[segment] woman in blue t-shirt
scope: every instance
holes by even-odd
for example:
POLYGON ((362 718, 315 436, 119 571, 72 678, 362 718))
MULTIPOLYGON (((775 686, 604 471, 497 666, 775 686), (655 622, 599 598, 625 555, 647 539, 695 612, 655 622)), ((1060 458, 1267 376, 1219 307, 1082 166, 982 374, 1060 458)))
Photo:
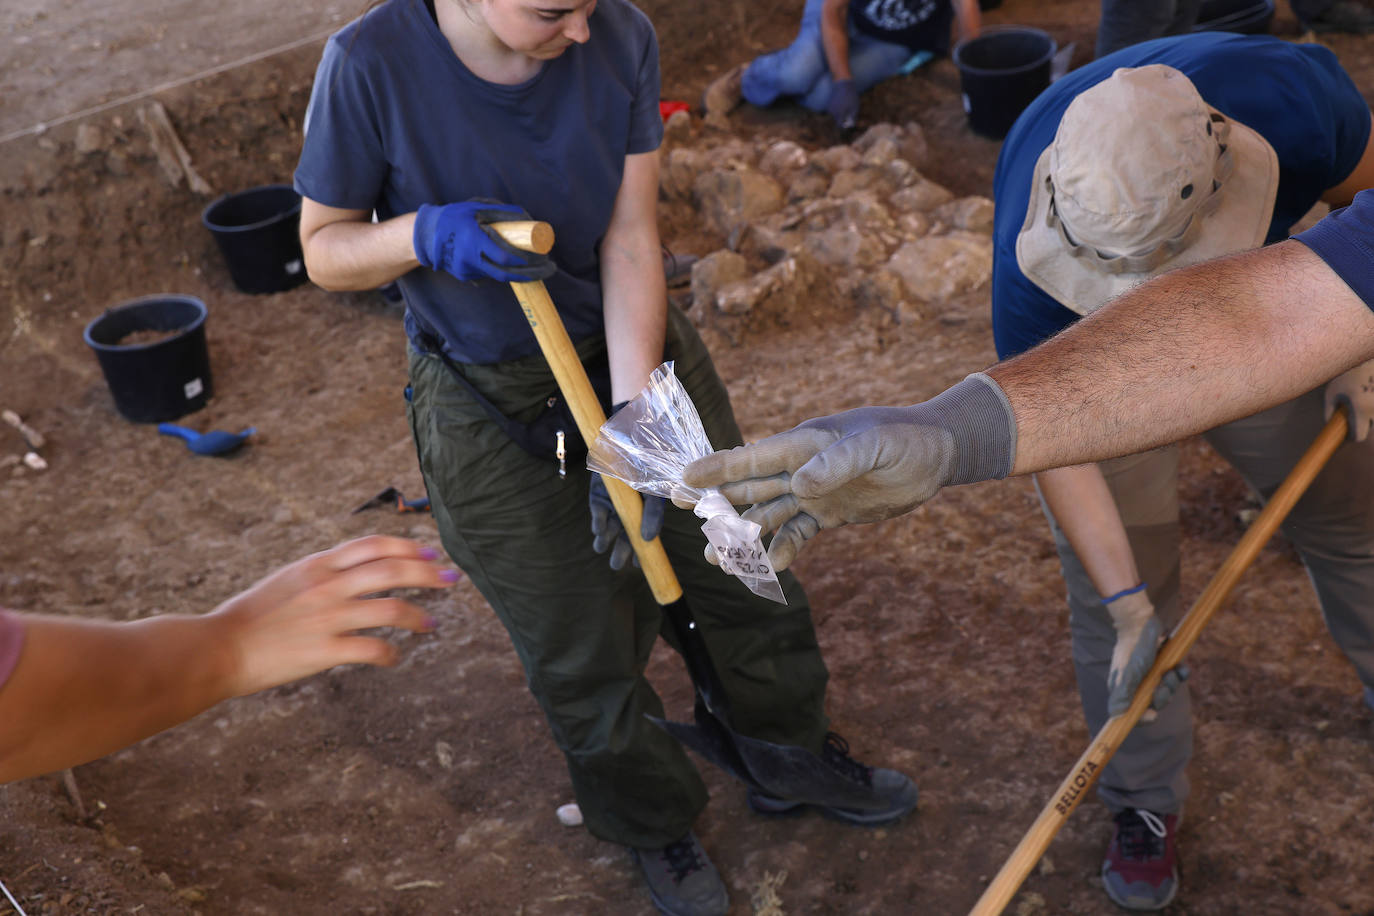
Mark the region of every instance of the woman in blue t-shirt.
MULTIPOLYGON (((300 233, 311 279, 328 289, 372 289, 394 280, 404 295, 410 349, 410 421, 440 538, 505 624, 567 764, 585 825, 597 836, 632 848, 659 906, 674 913, 719 913, 729 908, 725 887, 689 829, 706 802, 706 786, 678 743, 648 720, 665 712, 643 672, 664 617, 641 574, 627 563, 629 553, 600 479, 573 461, 560 469, 552 451, 529 452, 507 431, 533 422, 559 390, 508 283, 542 278, 590 375, 609 375, 608 406, 635 398, 659 363, 670 358, 714 445, 741 442, 726 391, 689 319, 667 304, 656 212, 661 126, 657 40, 645 15, 623 0, 387 0, 341 31, 326 47, 315 83, 295 185, 304 197, 300 233), (547 259, 512 249, 489 227, 490 222, 525 217, 552 223, 556 242, 547 259)), ((782 580, 787 606, 761 599, 705 561, 699 519, 652 496, 645 504, 644 538, 661 537, 731 700, 731 726, 741 734, 811 753, 864 787, 865 809, 830 812, 862 824, 894 819, 914 808, 916 788, 901 774, 856 765, 828 732, 824 706, 826 675, 804 590, 790 574, 782 580)), ((751 806, 772 813, 799 807, 800 800, 750 793, 751 806)), ((819 792, 804 801, 826 806, 819 792)))
POLYGON ((769 106, 782 96, 793 97, 807 109, 828 112, 842 129, 853 127, 857 119, 860 93, 933 55, 942 55, 948 51, 952 21, 957 14, 962 38, 976 37, 980 29, 980 11, 976 0, 806 0, 798 36, 789 47, 755 59, 743 72, 740 87, 743 98, 756 106, 769 106))

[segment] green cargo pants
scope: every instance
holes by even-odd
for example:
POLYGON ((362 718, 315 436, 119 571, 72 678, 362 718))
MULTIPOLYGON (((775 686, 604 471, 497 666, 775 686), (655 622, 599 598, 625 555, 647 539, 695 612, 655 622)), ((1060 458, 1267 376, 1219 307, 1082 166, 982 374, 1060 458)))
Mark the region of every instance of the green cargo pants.
MULTIPOLYGON (((663 704, 643 674, 656 638, 669 630, 641 572, 631 565, 617 573, 592 548, 588 502, 589 473, 580 462, 561 480, 555 464, 532 457, 512 442, 454 379, 441 359, 411 351, 409 418, 433 512, 445 550, 473 581, 509 632, 534 694, 566 759, 576 797, 589 830, 601 839, 653 849, 681 839, 707 801, 705 784, 679 744, 644 717, 664 715, 663 704)), ((730 698, 734 729, 748 736, 819 752, 828 724, 823 708, 827 672, 818 647, 806 593, 790 573, 779 576, 789 602, 786 606, 753 596, 740 582, 704 561, 700 518, 669 505, 660 536, 730 698)), ((741 443, 726 391, 696 330, 679 310, 670 307, 665 355, 694 402, 715 448, 741 443)), ((465 376, 507 416, 527 423, 557 387, 542 355, 499 364, 462 366, 465 376)), ((604 341, 590 340, 577 346, 584 362, 605 348, 604 341)), ((685 708, 671 718, 690 717, 685 708)))

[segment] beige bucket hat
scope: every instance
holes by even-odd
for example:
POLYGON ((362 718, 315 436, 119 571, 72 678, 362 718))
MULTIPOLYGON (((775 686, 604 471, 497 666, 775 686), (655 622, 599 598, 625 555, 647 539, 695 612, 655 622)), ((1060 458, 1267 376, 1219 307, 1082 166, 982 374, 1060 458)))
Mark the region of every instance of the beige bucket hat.
POLYGON ((1086 315, 1128 289, 1162 272, 1261 245, 1270 224, 1278 182, 1278 162, 1273 149, 1259 134, 1208 106, 1184 73, 1164 65, 1117 69, 1112 76, 1078 95, 1067 108, 1052 142, 1037 160, 1028 212, 1016 244, 1017 263, 1032 282, 1079 315, 1086 315))

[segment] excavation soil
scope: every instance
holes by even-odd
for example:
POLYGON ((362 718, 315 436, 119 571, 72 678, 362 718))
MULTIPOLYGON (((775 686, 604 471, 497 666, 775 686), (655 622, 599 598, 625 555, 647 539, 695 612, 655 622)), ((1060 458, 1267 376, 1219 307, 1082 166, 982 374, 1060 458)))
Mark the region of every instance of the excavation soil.
MULTIPOLYGON (((285 561, 368 531, 438 541, 429 516, 353 509, 389 485, 413 498, 423 491, 402 411, 403 341, 399 310, 377 294, 334 295, 308 285, 272 296, 239 295, 198 215, 208 200, 166 180, 135 114, 140 100, 7 141, 0 152, 5 210, 0 275, 0 401, 48 436, 46 472, 0 470, 0 604, 32 611, 118 620, 207 610, 285 561), (200 430, 258 428, 250 446, 229 458, 195 457, 181 442, 120 418, 81 329, 107 306, 157 291, 204 298, 215 397, 183 422, 200 430)), ((625 851, 559 823, 554 811, 573 798, 566 772, 499 622, 466 581, 450 592, 415 596, 439 621, 436 635, 394 637, 404 656, 395 670, 343 669, 223 705, 140 745, 74 770, 73 792, 55 775, 0 789, 0 879, 29 914, 643 914, 652 908, 625 851)), ((740 786, 703 764, 713 797, 696 830, 726 877, 737 914, 965 913, 1088 743, 1073 682, 1059 568, 1030 481, 1017 479, 951 490, 903 519, 823 534, 799 562, 831 673, 829 712, 860 758, 905 770, 921 785, 920 810, 885 830, 860 830, 812 816, 771 821, 749 813, 740 786)), ((1373 913, 1374 725, 1350 669, 1327 635, 1303 570, 1282 542, 1267 548, 1192 653, 1196 735, 1192 795, 1181 834, 1183 889, 1174 914, 1373 913)), ((148 0, 109 0, 95 13, 70 0, 42 0, 3 14, 0 133, 18 131, 329 29, 357 11, 339 6, 248 3, 180 10, 156 24, 148 0)), ((986 288, 921 320, 902 321, 836 299, 711 342, 749 439, 852 405, 917 401, 993 361, 986 288)), ((219 193, 289 179, 320 41, 158 92, 198 171, 219 193)), ((725 68, 792 39, 801 0, 641 0, 661 36, 665 98, 693 102, 725 68)), ((866 95, 862 122, 919 122, 932 150, 923 172, 961 194, 989 195, 998 142, 973 135, 963 119, 956 68, 946 59, 866 95)), ((1187 444, 1183 471, 1185 600, 1195 597, 1239 538, 1246 488, 1202 443, 1187 444)), ((1110 913, 1097 873, 1110 827, 1104 807, 1090 799, 1068 821, 1009 913, 1110 913)), ((1098 7, 1096 0, 1006 0, 986 22, 1038 25, 1088 60, 1098 7)), ((788 137, 815 149, 841 140, 823 117, 785 106, 734 112, 732 133, 788 137)), ((690 688, 677 657, 660 648, 649 671, 674 716, 689 716, 690 688)), ((678 204, 663 211, 663 235, 676 251, 702 254, 721 246, 678 204)), ((1339 36, 1329 41, 1360 86, 1374 89, 1373 39, 1339 36)), ((1298 28, 1282 3, 1273 31, 1296 39, 1298 28)), ((8 427, 0 427, 0 455, 23 451, 8 427)))

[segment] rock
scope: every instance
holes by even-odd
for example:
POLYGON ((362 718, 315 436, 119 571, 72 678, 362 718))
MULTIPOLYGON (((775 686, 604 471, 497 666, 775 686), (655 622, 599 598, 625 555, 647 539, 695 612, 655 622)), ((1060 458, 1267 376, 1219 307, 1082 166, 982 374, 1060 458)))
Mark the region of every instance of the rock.
POLYGON ((825 196, 830 186, 830 177, 823 167, 813 165, 792 179, 787 188, 787 202, 792 203, 825 196))
POLYGON ((748 223, 781 209, 784 202, 783 188, 772 178, 752 168, 743 167, 728 170, 714 169, 699 175, 693 185, 693 197, 706 222, 714 229, 724 235, 728 236, 748 223))
POLYGON ((897 225, 903 236, 909 240, 921 237, 930 233, 932 226, 932 220, 927 214, 918 211, 899 214, 897 221, 897 225))
POLYGON ((926 307, 924 302, 909 295, 900 276, 890 270, 883 268, 852 273, 841 286, 840 292, 851 300, 856 309, 880 310, 890 314, 900 322, 916 323, 926 318, 926 307))
POLYGON ((732 251, 722 249, 712 253, 696 262, 692 267, 691 284, 693 303, 706 308, 715 306, 718 291, 728 284, 741 280, 749 275, 748 263, 744 257, 732 251))
POLYGON ((834 174, 827 193, 831 197, 847 197, 858 191, 871 187, 880 180, 881 174, 877 168, 862 165, 858 168, 842 170, 834 174))
POLYGON ((899 157, 899 149, 897 143, 890 137, 881 137, 872 144, 862 155, 863 164, 872 167, 881 168, 899 157))
POLYGON ((801 247, 802 239, 798 233, 781 230, 761 223, 755 223, 750 225, 741 236, 738 253, 748 260, 759 261, 769 264, 775 264, 801 247))
POLYGON ((895 143, 904 133, 904 129, 890 122, 882 122, 871 126, 855 139, 851 145, 861 156, 866 154, 876 145, 884 141, 895 143))
POLYGON ((794 142, 785 140, 772 144, 758 161, 760 170, 781 181, 785 180, 788 175, 806 168, 809 163, 808 155, 802 147, 794 142))
POLYGON ((108 144, 108 139, 104 130, 98 125, 87 122, 82 124, 76 129, 75 140, 75 149, 78 154, 86 155, 104 149, 108 144))
POLYGON ((893 218, 887 209, 873 193, 865 191, 854 194, 844 201, 839 211, 840 217, 856 224, 866 231, 874 231, 892 228, 895 224, 893 218))
POLYGON ((559 807, 556 812, 557 817, 561 824, 571 827, 580 826, 583 822, 583 816, 579 806, 575 803, 568 803, 559 807))
POLYGON ((689 112, 685 110, 679 110, 672 113, 665 123, 663 143, 664 147, 678 146, 690 140, 692 135, 692 124, 689 112))
POLYGON ((942 236, 929 236, 906 243, 889 260, 887 266, 901 277, 911 294, 930 301, 941 302, 957 294, 977 289, 989 280, 992 262, 992 243, 987 236, 957 230, 942 236))
POLYGON ((720 290, 716 301, 718 310, 730 315, 744 315, 756 311, 766 311, 770 314, 786 319, 792 316, 803 316, 810 311, 809 305, 812 299, 824 296, 826 281, 823 268, 804 252, 786 258, 777 264, 749 278, 729 285, 720 290))
POLYGON ((805 250, 820 263, 836 267, 857 268, 879 263, 883 257, 873 257, 874 248, 853 224, 840 224, 818 232, 806 233, 804 242, 805 250))
POLYGON ((935 219, 967 231, 991 234, 993 230, 994 204, 991 199, 979 196, 971 196, 946 202, 938 206, 931 214, 935 219))
POLYGON ((817 154, 814 159, 832 173, 857 168, 862 164, 862 156, 856 149, 846 144, 829 148, 817 154))
POLYGON ((709 84, 703 96, 702 104, 705 112, 704 121, 707 126, 723 129, 728 129, 728 114, 742 101, 740 87, 745 65, 741 64, 732 68, 709 84))
POLYGON ((901 157, 911 163, 918 169, 930 160, 929 146, 924 135, 924 131, 920 124, 913 122, 908 122, 901 130, 898 142, 901 157))
POLYGON ((891 199, 892 205, 899 210, 908 211, 929 211, 955 198, 952 192, 938 184, 922 177, 913 184, 894 193, 891 199))
POLYGON ((105 165, 108 172, 113 175, 122 177, 130 175, 130 170, 128 156, 124 153, 118 150, 108 150, 105 155, 105 165))
POLYGON ((670 197, 685 197, 691 194, 693 186, 699 174, 708 167, 708 161, 705 155, 696 149, 676 148, 670 151, 665 162, 660 180, 661 189, 670 197))

